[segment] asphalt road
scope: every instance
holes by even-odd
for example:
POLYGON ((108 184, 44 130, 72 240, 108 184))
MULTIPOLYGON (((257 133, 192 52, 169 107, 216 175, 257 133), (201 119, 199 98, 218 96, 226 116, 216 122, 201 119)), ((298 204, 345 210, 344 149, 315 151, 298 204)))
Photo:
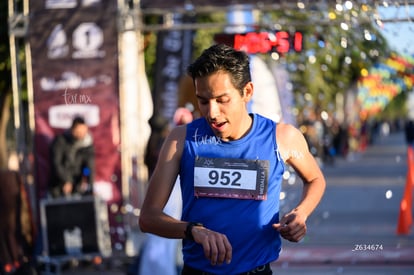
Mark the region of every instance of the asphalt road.
MULTIPOLYGON (((413 229, 409 235, 398 235, 396 231, 400 204, 406 182, 407 164, 407 148, 405 144, 403 133, 394 133, 387 137, 381 137, 363 153, 357 154, 351 158, 345 159, 338 158, 333 166, 323 166, 323 170, 327 180, 327 187, 323 200, 308 221, 308 233, 305 239, 297 244, 285 242, 283 251, 278 261, 273 264, 273 268, 276 274, 414 274, 414 242, 413 229)), ((285 186, 287 200, 286 207, 293 205, 300 195, 297 183, 285 186)))

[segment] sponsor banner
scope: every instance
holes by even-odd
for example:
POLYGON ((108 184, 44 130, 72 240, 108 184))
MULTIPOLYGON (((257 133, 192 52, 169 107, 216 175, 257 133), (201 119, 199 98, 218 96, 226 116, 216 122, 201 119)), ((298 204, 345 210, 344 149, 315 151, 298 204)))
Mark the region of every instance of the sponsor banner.
POLYGON ((248 105, 248 111, 258 113, 277 122, 280 122, 282 117, 281 105, 280 104, 278 90, 274 77, 269 67, 264 60, 260 57, 256 55, 250 55, 250 65, 252 81, 254 84, 254 91, 252 99, 248 105))
MULTIPOLYGON (((35 133, 34 140, 36 179, 37 189, 39 198, 46 197, 47 187, 49 183, 49 145, 55 135, 60 134, 71 125, 72 118, 76 115, 84 116, 93 136, 96 154, 96 172, 94 190, 96 194, 113 206, 122 204, 119 107, 118 82, 118 62, 116 14, 117 9, 116 1, 90 0, 52 0, 36 1, 32 0, 30 4, 29 42, 31 46, 33 78, 35 121, 35 133)), ((115 211, 110 213, 110 222, 112 227, 123 226, 119 207, 119 212, 115 211)), ((113 239, 117 242, 125 237, 116 235, 120 230, 111 230, 113 239)))
POLYGON ((279 105, 281 109, 281 122, 297 125, 296 116, 293 111, 296 105, 294 96, 293 91, 293 85, 289 76, 289 73, 285 67, 281 65, 276 62, 270 62, 270 69, 275 79, 276 86, 278 93, 278 97, 280 102, 279 105))
MULTIPOLYGON (((160 116, 171 122, 178 105, 180 79, 186 74, 186 68, 191 61, 192 49, 192 31, 185 31, 173 30, 171 31, 159 31, 157 39, 157 53, 155 77, 153 96, 155 110, 154 117, 160 116)), ((187 18, 182 18, 178 16, 174 20, 179 21, 184 20, 188 21, 193 19, 187 18)))

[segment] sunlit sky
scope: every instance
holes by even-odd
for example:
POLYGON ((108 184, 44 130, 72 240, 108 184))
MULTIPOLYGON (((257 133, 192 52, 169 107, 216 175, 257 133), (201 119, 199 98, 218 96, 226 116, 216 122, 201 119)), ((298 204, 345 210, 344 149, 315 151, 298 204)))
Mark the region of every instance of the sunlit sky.
POLYGON ((404 54, 414 55, 414 6, 401 6, 399 7, 392 6, 385 8, 379 8, 379 14, 381 19, 404 19, 411 18, 411 21, 409 20, 402 22, 384 22, 382 28, 380 29, 382 33, 386 38, 392 48, 401 53, 404 54))

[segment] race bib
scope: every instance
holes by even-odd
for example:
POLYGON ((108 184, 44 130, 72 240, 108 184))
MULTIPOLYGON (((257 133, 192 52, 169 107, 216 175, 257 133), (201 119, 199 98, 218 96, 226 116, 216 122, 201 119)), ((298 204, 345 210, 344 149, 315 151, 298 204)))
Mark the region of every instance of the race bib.
POLYGON ((269 161, 265 160, 228 159, 226 158, 211 158, 197 157, 195 161, 194 176, 194 186, 195 196, 202 197, 232 198, 239 199, 265 200, 267 196, 269 161))

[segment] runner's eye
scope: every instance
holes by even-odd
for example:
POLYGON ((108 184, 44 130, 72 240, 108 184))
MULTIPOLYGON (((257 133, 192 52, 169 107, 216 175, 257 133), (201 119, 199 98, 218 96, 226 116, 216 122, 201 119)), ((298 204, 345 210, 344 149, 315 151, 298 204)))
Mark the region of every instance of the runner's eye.
POLYGON ((226 97, 221 97, 223 98, 218 98, 217 101, 219 103, 226 103, 230 102, 230 98, 226 97))

